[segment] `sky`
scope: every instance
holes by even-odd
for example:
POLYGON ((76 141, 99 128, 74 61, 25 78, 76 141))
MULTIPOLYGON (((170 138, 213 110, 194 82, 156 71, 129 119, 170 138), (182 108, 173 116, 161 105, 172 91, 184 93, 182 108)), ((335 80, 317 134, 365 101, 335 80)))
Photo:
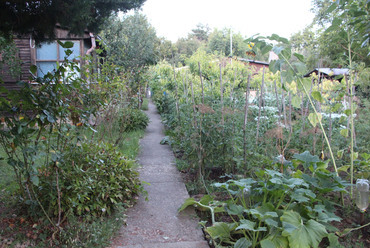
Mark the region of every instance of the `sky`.
POLYGON ((304 29, 313 19, 314 15, 310 12, 311 6, 311 0, 146 0, 142 8, 142 12, 147 16, 149 22, 156 30, 158 36, 166 38, 174 42, 179 38, 186 37, 199 23, 206 24, 212 29, 216 28, 221 29, 226 28, 230 28, 235 32, 240 32, 242 36, 249 37, 258 33, 261 35, 270 35, 274 33, 287 38, 292 34, 304 29))

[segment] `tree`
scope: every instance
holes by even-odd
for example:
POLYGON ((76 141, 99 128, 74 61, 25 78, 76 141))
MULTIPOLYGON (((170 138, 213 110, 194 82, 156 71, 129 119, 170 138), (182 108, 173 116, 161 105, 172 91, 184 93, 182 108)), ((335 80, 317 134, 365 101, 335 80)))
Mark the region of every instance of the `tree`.
POLYGON ((174 57, 177 51, 177 49, 175 45, 169 40, 168 40, 163 37, 160 37, 158 43, 159 41, 158 48, 159 52, 159 56, 160 60, 165 60, 169 62, 173 63, 174 57))
MULTIPOLYGON (((230 29, 226 29, 220 30, 216 29, 210 34, 208 44, 208 51, 212 53, 217 53, 223 56, 227 56, 231 55, 230 50, 230 29)), ((244 39, 240 33, 233 33, 232 38, 232 42, 233 56, 235 56, 244 57, 247 50, 247 45, 244 41, 244 39)))
POLYGON ((185 59, 191 57, 203 44, 201 41, 189 35, 189 37, 187 38, 181 38, 177 40, 176 44, 175 44, 177 48, 177 52, 175 55, 175 61, 178 62, 183 63, 181 64, 185 65, 185 59))
POLYGON ((192 29, 192 33, 189 34, 189 38, 190 38, 194 37, 200 41, 208 41, 208 40, 210 29, 211 28, 207 25, 205 25, 200 23, 198 23, 195 29, 192 29))
POLYGON ((86 29, 93 32, 98 32, 106 19, 114 12, 122 11, 125 12, 131 9, 138 8, 146 1, 144 0, 55 0, 42 0, 38 1, 32 0, 13 0, 9 1, 0 1, 0 35, 10 37, 15 33, 21 35, 27 35, 32 34, 33 38, 39 41, 55 38, 54 31, 55 25, 59 24, 63 27, 67 28, 72 34, 81 34, 86 29))
POLYGON ((331 66, 346 66, 348 59, 348 54, 350 48, 351 50, 353 63, 364 63, 366 67, 370 65, 369 51, 370 34, 369 31, 370 27, 369 16, 370 2, 367 0, 344 0, 335 2, 328 0, 315 0, 313 10, 315 14, 315 24, 322 28, 322 32, 319 31, 318 41, 320 56, 331 58, 331 66), (336 10, 338 11, 333 11, 337 4, 338 2, 341 7, 336 10), (350 47, 348 47, 348 43, 350 43, 350 47))
POLYGON ((132 69, 148 65, 153 64, 158 60, 158 54, 157 45, 159 42, 155 29, 150 25, 145 15, 138 12, 136 12, 132 15, 125 15, 121 21, 118 17, 113 17, 106 23, 105 28, 101 33, 102 38, 106 43, 107 54, 114 60, 115 64, 123 66, 127 69, 132 69))
POLYGON ((329 66, 329 62, 327 62, 328 58, 324 58, 320 55, 319 46, 316 33, 313 29, 312 24, 303 30, 296 33, 291 36, 290 42, 294 51, 301 54, 305 56, 307 68, 314 68, 319 66, 322 67, 329 66))

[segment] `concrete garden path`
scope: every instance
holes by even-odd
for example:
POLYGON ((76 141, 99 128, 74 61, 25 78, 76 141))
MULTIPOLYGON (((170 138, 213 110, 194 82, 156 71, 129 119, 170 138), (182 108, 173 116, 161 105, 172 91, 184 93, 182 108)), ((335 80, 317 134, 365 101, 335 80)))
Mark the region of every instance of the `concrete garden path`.
POLYGON ((150 119, 150 123, 146 130, 146 136, 140 141, 141 148, 141 152, 139 156, 139 162, 142 166, 139 170, 141 180, 150 183, 150 185, 145 185, 145 189, 148 193, 148 201, 145 201, 145 196, 140 196, 135 206, 127 211, 127 225, 122 227, 118 235, 112 242, 112 248, 209 248, 208 243, 204 240, 202 231, 198 226, 198 220, 193 210, 188 209, 180 213, 177 212, 178 209, 189 196, 182 180, 181 176, 174 163, 175 159, 173 153, 168 145, 160 145, 160 141, 164 138, 163 127, 158 113, 154 104, 150 101, 147 113, 150 119))

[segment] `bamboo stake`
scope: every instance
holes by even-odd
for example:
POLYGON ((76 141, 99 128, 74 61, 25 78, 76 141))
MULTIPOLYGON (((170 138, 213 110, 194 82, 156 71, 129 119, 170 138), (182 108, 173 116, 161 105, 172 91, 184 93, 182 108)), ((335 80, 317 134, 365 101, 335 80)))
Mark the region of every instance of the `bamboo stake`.
POLYGON ((243 154, 244 164, 246 164, 246 127, 248 118, 249 100, 249 95, 250 79, 251 79, 249 74, 247 82, 246 96, 245 99, 246 100, 244 113, 244 117, 243 134, 243 154))
MULTIPOLYGON (((308 115, 309 109, 308 110, 309 104, 309 98, 306 103, 306 111, 303 112, 305 112, 302 117, 303 118, 302 121, 302 127, 301 134, 303 133, 305 125, 305 117, 308 115)), ((311 85, 309 93, 310 96, 312 92, 314 79, 312 77, 311 81, 311 85)), ((303 101, 302 104, 303 106, 303 101)))
POLYGON ((282 95, 282 103, 283 113, 284 125, 286 128, 287 124, 286 112, 285 99, 283 86, 284 84, 282 74, 283 73, 279 73, 281 74, 281 79, 282 95))
POLYGON ((292 96, 290 91, 289 94, 289 121, 290 129, 290 133, 291 135, 293 131, 292 120, 292 96))
POLYGON ((235 110, 236 106, 235 105, 235 100, 233 98, 233 93, 235 86, 236 82, 237 70, 235 70, 234 73, 234 79, 231 91, 230 98, 230 99, 232 103, 232 108, 234 112, 233 111, 232 118, 232 143, 231 147, 232 151, 232 157, 234 157, 235 153, 235 110))
MULTIPOLYGON (((348 96, 343 99, 346 99, 347 97, 347 104, 349 105, 349 109, 351 109, 351 102, 350 91, 349 87, 348 78, 345 77, 346 87, 346 96, 348 96)), ((350 128, 350 118, 348 118, 347 121, 347 130, 351 129, 350 128)))
POLYGON ((174 77, 175 89, 175 97, 176 103, 175 101, 176 107, 177 116, 179 121, 180 122, 179 106, 178 97, 178 84, 176 78, 176 73, 174 65, 173 68, 174 77))
POLYGON ((265 92, 266 94, 265 89, 266 91, 265 82, 265 67, 263 67, 262 81, 261 94, 262 107, 264 115, 266 116, 265 103, 265 92))
POLYGON ((194 93, 192 81, 190 81, 191 91, 192 100, 193 110, 193 116, 194 126, 192 127, 196 128, 197 127, 196 114, 196 109, 195 104, 194 93))
POLYGON ((204 106, 204 89, 203 82, 202 73, 200 65, 200 62, 198 62, 199 73, 200 77, 202 92, 202 103, 204 106))
POLYGON ((220 99, 221 103, 220 101, 221 107, 221 124, 223 128, 224 125, 224 118, 223 103, 223 89, 222 74, 222 67, 221 62, 219 66, 220 68, 220 85, 221 101, 220 99))
MULTIPOLYGON (((356 131, 354 123, 353 124, 353 132, 354 146, 357 146, 356 137, 356 131)), ((356 93, 355 89, 355 86, 352 87, 352 93, 354 97, 356 93)), ((358 82, 357 81, 357 74, 356 72, 354 79, 354 83, 358 82)), ((353 114, 355 114, 354 112, 353 114)))
POLYGON ((276 80, 274 80, 275 93, 276 97, 276 105, 278 109, 279 115, 279 121, 280 123, 280 119, 282 114, 281 112, 281 108, 279 104, 279 100, 278 93, 277 89, 276 80))
MULTIPOLYGON (((256 139, 256 145, 258 145, 259 133, 260 123, 261 111, 263 95, 264 81, 264 73, 265 69, 263 66, 263 71, 261 87, 261 93, 259 99, 259 109, 257 122, 256 139)), ((257 94, 258 96, 258 93, 257 94)))
POLYGON ((184 93, 186 104, 188 104, 188 98, 187 87, 186 83, 187 79, 187 73, 186 76, 186 82, 185 79, 182 75, 183 87, 184 93))
POLYGON ((329 135, 328 140, 329 138, 329 143, 331 146, 332 132, 332 113, 330 109, 329 118, 329 132, 328 137, 329 135))
POLYGON ((234 74, 234 79, 230 95, 230 99, 232 102, 233 98, 233 94, 236 82, 236 78, 237 72, 235 69, 234 74))

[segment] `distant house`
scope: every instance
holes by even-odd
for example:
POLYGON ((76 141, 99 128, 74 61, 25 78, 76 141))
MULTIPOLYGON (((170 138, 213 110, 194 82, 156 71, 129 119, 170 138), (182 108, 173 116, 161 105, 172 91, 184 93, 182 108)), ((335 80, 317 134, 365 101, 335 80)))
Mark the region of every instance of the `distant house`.
MULTIPOLYGON (((0 71, 0 77, 4 83, 0 86, 4 86, 10 90, 19 88, 16 83, 18 80, 27 81, 32 76, 29 70, 31 65, 37 65, 38 68, 36 76, 42 76, 56 68, 58 62, 63 61, 65 56, 65 49, 60 46, 56 41, 50 42, 46 42, 39 44, 35 44, 34 38, 33 40, 31 36, 17 37, 14 40, 18 50, 17 56, 21 61, 21 73, 16 77, 11 76, 7 67, 3 67, 0 71)), ((78 62, 81 67, 84 63, 83 59, 84 55, 89 54, 96 48, 96 38, 93 34, 86 31, 81 35, 71 35, 68 30, 64 29, 59 26, 55 28, 56 38, 63 42, 70 41, 74 43, 74 45, 71 49, 73 53, 68 57, 78 62)))
POLYGON ((345 68, 315 68, 315 69, 304 75, 304 77, 310 77, 314 74, 317 74, 315 75, 319 76, 319 82, 321 82, 323 78, 324 79, 334 80, 335 79, 339 81, 341 81, 344 76, 345 75, 349 75, 349 69, 345 68))

